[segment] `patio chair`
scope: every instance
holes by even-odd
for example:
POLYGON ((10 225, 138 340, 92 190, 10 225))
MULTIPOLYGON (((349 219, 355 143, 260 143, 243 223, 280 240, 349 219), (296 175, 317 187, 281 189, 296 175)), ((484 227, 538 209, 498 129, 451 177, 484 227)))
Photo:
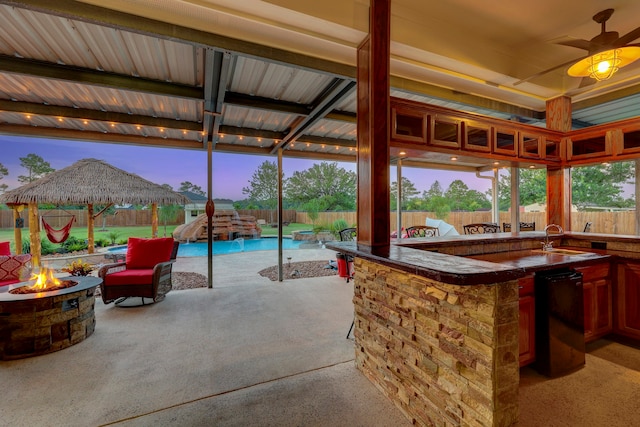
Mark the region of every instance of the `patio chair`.
POLYGON ((592 222, 586 222, 585 226, 583 230, 583 232, 585 232, 586 233, 591 231, 592 222))
POLYGON ((172 238, 159 238, 149 239, 129 238, 127 248, 126 261, 104 265, 97 273, 102 280, 100 287, 102 300, 106 304, 113 302, 118 305, 130 297, 140 297, 143 306, 146 299, 151 299, 155 302, 162 301, 167 293, 172 289, 171 280, 172 266, 176 259, 179 243, 172 238))
POLYGON ((495 233, 499 233, 500 229, 499 225, 495 223, 475 223, 471 224, 463 225, 463 227, 465 234, 476 234, 495 233))
MULTIPOLYGON (((520 222, 520 231, 535 231, 535 222, 528 223, 526 222, 520 222)), ((506 232, 511 232, 511 224, 509 223, 503 223, 503 231, 506 232)))
POLYGON ((408 238, 427 237, 435 237, 439 236, 439 230, 437 227, 433 227, 424 225, 420 225, 416 226, 411 226, 406 229, 407 236, 408 238))

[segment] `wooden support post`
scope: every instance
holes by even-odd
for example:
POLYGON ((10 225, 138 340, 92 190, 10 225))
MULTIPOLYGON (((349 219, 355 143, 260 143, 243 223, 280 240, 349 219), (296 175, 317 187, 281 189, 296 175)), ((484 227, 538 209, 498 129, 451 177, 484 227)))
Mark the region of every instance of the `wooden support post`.
POLYGON ((390 163, 389 134, 390 102, 389 98, 390 70, 390 21, 391 11, 390 0, 371 0, 370 6, 369 34, 358 48, 357 61, 357 143, 358 150, 357 159, 358 184, 357 189, 357 212, 358 246, 368 247, 372 252, 383 253, 388 252, 390 244, 390 206, 389 169, 390 163))
MULTIPOLYGON (((569 167, 557 167, 547 166, 547 224, 560 224, 566 232, 571 230, 571 172, 569 167)), ((571 131, 571 98, 564 96, 556 98, 546 102, 546 116, 547 128, 564 132, 571 131)))
POLYGON ((35 203, 29 203, 28 207, 30 239, 30 251, 32 258, 32 265, 35 267, 39 267, 41 264, 41 246, 40 233, 39 220, 38 205, 35 203))
POLYGON ((22 254, 22 229, 19 227, 17 227, 18 220, 22 219, 21 218, 20 211, 23 210, 24 205, 14 205, 13 208, 14 230, 15 254, 22 254))
POLYGON ((87 209, 87 217, 88 239, 88 253, 93 254, 95 249, 94 226, 94 208, 93 204, 88 204, 87 209))
POLYGON ((157 238, 158 236, 158 207, 157 203, 152 203, 152 216, 151 220, 152 226, 152 238, 157 238))

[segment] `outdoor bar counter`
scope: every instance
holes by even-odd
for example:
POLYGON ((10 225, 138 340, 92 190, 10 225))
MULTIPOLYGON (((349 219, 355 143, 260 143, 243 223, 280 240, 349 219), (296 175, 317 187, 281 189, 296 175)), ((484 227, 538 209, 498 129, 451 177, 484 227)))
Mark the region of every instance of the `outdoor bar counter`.
POLYGON ((326 247, 354 257, 354 331, 357 367, 417 425, 468 425, 507 426, 516 423, 518 418, 519 357, 519 290, 524 280, 538 271, 567 267, 580 269, 607 266, 607 274, 625 263, 640 264, 640 238, 589 233, 567 233, 549 236, 554 248, 571 248, 572 251, 545 252, 541 250, 546 235, 542 232, 480 234, 429 238, 392 239, 390 247, 377 253, 358 247, 357 242, 329 242, 326 247))

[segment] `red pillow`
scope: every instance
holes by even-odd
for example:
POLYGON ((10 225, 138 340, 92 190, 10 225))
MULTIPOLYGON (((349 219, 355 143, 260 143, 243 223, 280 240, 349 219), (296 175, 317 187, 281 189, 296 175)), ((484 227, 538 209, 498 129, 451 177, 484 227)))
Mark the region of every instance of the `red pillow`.
POLYGON ((10 246, 10 242, 6 241, 8 242, 0 242, 0 256, 5 255, 11 255, 10 246))
POLYGON ((30 264, 31 258, 31 254, 20 254, 22 255, 0 256, 0 281, 15 280, 21 280, 25 281, 29 279, 31 268, 30 264))
POLYGON ((126 257, 126 262, 127 268, 138 269, 152 268, 159 263, 169 261, 173 247, 174 238, 164 238, 144 239, 129 237, 126 257))

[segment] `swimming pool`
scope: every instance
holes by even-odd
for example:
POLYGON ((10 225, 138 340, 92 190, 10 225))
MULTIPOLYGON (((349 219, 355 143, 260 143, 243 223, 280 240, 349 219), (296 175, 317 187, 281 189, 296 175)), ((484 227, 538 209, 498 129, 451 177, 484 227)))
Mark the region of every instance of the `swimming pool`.
MULTIPOLYGON (((278 238, 261 238, 259 239, 238 239, 231 241, 213 241, 213 255, 219 255, 242 252, 269 250, 277 250, 278 246, 278 238)), ((206 242, 199 242, 195 243, 180 243, 178 251, 178 256, 184 257, 207 256, 208 251, 206 242)), ((298 249, 302 241, 294 241, 289 238, 283 238, 283 249, 298 249)), ((110 253, 126 253, 126 247, 108 249, 110 253)))

